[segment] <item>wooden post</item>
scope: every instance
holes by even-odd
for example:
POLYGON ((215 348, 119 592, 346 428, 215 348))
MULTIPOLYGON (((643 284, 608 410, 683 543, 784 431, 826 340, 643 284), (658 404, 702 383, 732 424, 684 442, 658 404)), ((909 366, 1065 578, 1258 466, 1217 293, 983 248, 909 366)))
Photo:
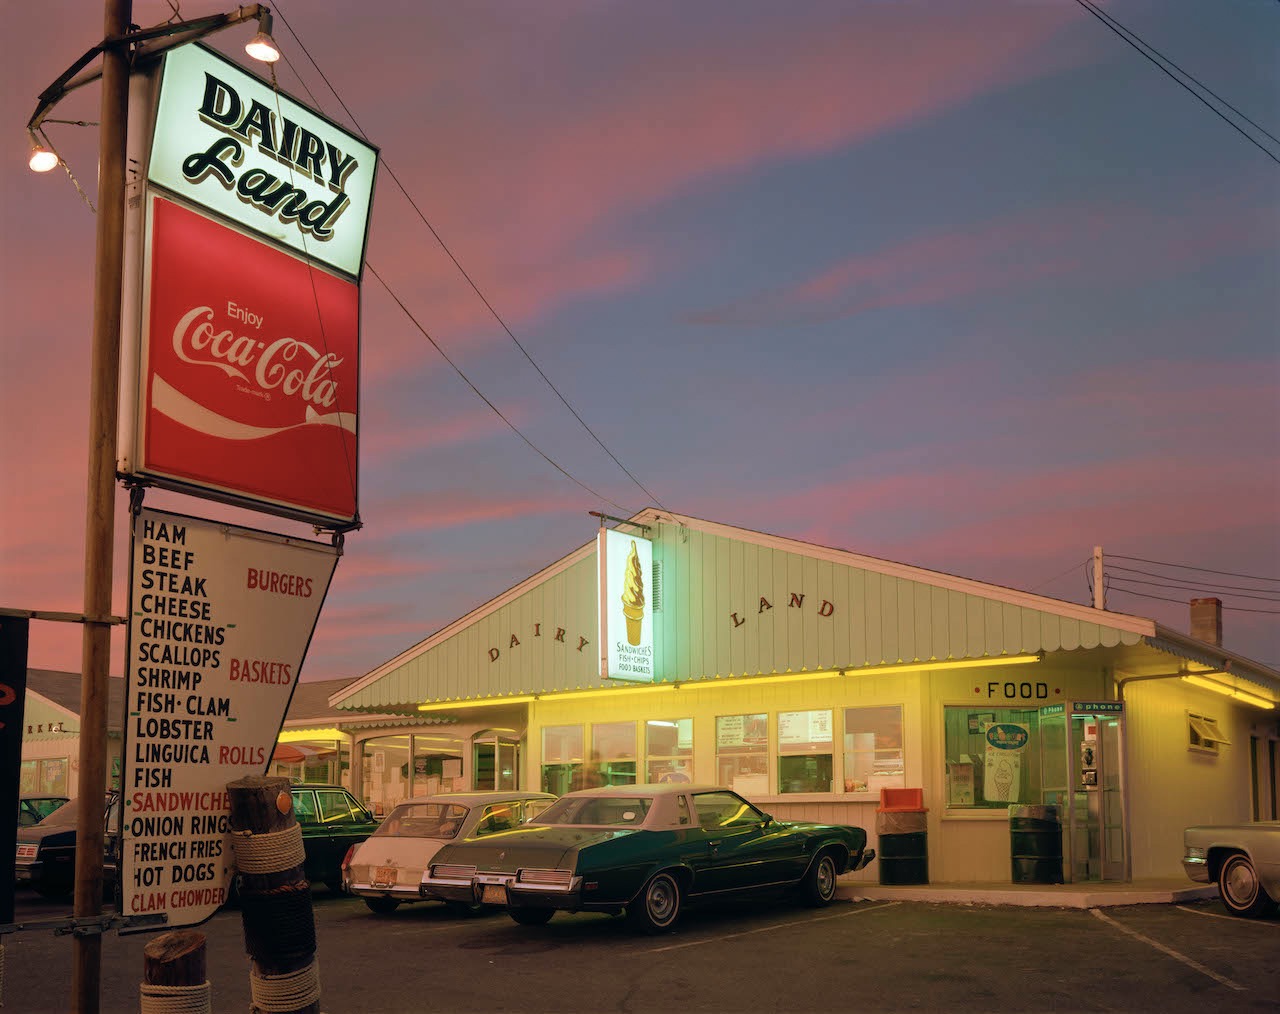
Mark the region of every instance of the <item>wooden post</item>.
MULTIPOLYGON (((178 995, 200 996, 199 990, 207 984, 206 936, 195 930, 177 930, 160 935, 147 944, 144 949, 144 972, 141 1007, 143 1014, 149 1011, 149 998, 154 997, 160 1009, 172 1009, 172 998, 178 995)), ((194 1004, 183 1009, 197 1010, 194 1004)), ((211 1005, 206 1005, 204 1010, 212 1010, 211 1005)))
MULTIPOLYGON (((237 876, 246 951, 252 959, 251 991, 277 987, 300 999, 299 1006, 288 1008, 288 1014, 320 1014, 318 972, 313 976, 316 945, 310 883, 306 880, 300 848, 290 860, 286 843, 297 829, 288 778, 249 776, 229 783, 230 823, 237 856, 237 876), (259 848, 265 840, 273 844, 269 852, 259 848), (314 981, 314 989, 308 989, 307 981, 314 981)), ((251 998, 251 1011, 259 1010, 251 998)), ((285 1008, 273 1005, 273 1010, 281 1011, 285 1008)))

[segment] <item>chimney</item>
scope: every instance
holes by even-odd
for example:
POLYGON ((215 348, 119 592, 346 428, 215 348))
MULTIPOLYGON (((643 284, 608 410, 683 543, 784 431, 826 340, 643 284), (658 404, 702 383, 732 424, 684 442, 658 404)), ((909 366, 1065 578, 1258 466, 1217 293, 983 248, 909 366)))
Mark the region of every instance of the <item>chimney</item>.
POLYGON ((1218 597, 1198 598, 1190 600, 1190 636, 1218 647, 1222 646, 1222 602, 1218 597))

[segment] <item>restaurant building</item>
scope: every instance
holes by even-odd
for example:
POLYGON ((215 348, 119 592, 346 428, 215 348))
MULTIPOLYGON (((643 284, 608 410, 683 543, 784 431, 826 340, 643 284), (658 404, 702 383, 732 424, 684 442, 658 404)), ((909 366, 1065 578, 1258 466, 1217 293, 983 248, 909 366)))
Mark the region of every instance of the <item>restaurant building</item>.
MULTIPOLYGON (((1280 771, 1280 672, 1222 648, 1217 600, 1195 600, 1195 637, 1155 621, 650 508, 611 529, 338 691, 328 701, 337 710, 438 720, 438 728, 387 728, 358 751, 356 794, 394 798, 440 789, 524 787, 559 792, 590 785, 682 780, 729 785, 776 816, 862 825, 874 843, 883 790, 919 790, 931 882, 1009 880, 1011 815, 1021 806, 1055 805, 1061 823, 1066 880, 1126 880, 1180 875, 1181 832, 1188 824, 1276 818, 1280 771)), ((860 877, 877 878, 877 862, 860 877)))

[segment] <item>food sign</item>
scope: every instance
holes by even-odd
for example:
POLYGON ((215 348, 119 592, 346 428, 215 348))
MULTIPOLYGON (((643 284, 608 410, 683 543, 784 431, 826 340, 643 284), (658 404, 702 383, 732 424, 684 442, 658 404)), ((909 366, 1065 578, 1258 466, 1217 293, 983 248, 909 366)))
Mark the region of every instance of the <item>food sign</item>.
POLYGON ((200 923, 224 903, 232 871, 228 782, 265 772, 338 558, 335 547, 144 508, 136 517, 133 530, 124 748, 121 864, 122 914, 127 916, 165 914, 168 927, 200 923))
POLYGON ((601 529, 598 544, 601 567, 601 591, 599 607, 602 678, 638 682, 652 682, 654 678, 654 630, 652 587, 652 543, 646 538, 610 529, 601 529))

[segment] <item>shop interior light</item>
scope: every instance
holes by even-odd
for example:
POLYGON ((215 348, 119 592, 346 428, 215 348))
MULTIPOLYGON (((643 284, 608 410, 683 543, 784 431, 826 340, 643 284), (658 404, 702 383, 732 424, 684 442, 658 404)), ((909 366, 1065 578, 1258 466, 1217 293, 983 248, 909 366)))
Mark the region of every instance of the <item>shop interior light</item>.
POLYGON ((281 54, 272 37, 272 15, 265 9, 259 17, 259 31, 245 46, 246 53, 255 60, 267 63, 275 63, 281 58, 281 54))
POLYGON ((1276 709, 1276 703, 1258 696, 1198 675, 1183 675, 1183 680, 1194 685, 1240 701, 1263 710, 1272 710, 1276 709))
POLYGON ((747 686, 758 687, 766 683, 772 685, 777 683, 811 681, 842 676, 843 672, 836 670, 780 674, 739 677, 713 678, 676 683, 681 691, 715 688, 733 688, 747 686))

